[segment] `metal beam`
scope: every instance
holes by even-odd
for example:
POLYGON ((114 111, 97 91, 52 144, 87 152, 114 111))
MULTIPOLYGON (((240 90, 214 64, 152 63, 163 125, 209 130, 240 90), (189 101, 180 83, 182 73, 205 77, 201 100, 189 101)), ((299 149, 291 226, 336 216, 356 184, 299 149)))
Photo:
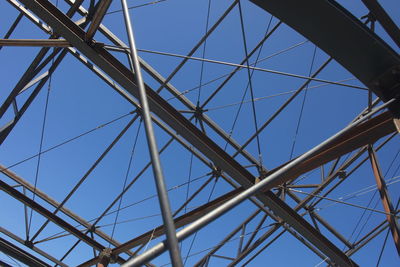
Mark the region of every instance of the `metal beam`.
MULTIPOLYGON (((110 54, 94 42, 89 45, 82 41, 84 37, 84 32, 47 1, 41 0, 33 1, 21 0, 32 10, 64 37, 115 80, 128 90, 133 96, 139 97, 136 86, 131 78, 131 72, 110 54)), ((255 178, 245 169, 228 155, 210 139, 189 122, 178 112, 156 93, 147 87, 147 92, 152 110, 164 121, 209 158, 218 166, 244 186, 248 187, 254 184, 255 178)), ((278 204, 273 206, 277 213, 280 211, 286 214, 289 214, 278 204)), ((301 228, 306 231, 306 235, 312 236, 316 234, 308 231, 317 231, 307 227, 301 228)), ((297 223, 298 218, 292 219, 289 223, 297 223)), ((312 241, 321 246, 317 238, 312 241)), ((268 199, 263 199, 270 205, 268 199)), ((327 240, 323 239, 322 244, 327 240)))
POLYGON ((55 258, 45 252, 32 244, 27 244, 23 239, 8 231, 2 227, 0 227, 0 232, 19 243, 27 247, 33 251, 44 257, 58 265, 62 267, 67 267, 69 266, 61 262, 55 258))
POLYGON ((377 0, 361 0, 364 4, 370 11, 373 15, 375 19, 377 19, 382 26, 399 48, 400 46, 400 31, 398 27, 379 3, 377 0))
POLYGON ((369 156, 375 179, 384 209, 387 214, 387 219, 393 238, 399 257, 400 255, 400 228, 397 219, 395 215, 396 211, 392 204, 385 181, 380 168, 376 154, 371 144, 368 149, 369 156))
MULTIPOLYGON (((270 191, 260 195, 260 191, 271 189, 275 181, 284 181, 284 177, 300 163, 335 141, 339 140, 349 132, 356 126, 361 124, 366 120, 392 103, 392 100, 379 107, 376 108, 361 118, 346 127, 285 166, 277 171, 269 175, 254 185, 242 192, 237 196, 233 198, 177 233, 178 240, 183 240, 224 214, 239 204, 256 194, 261 200, 264 199, 271 210, 278 216, 287 222, 308 240, 317 246, 319 250, 326 254, 332 261, 341 266, 358 266, 339 249, 314 228, 285 203, 270 191)), ((130 260, 122 266, 139 266, 164 252, 167 249, 164 241, 156 245, 141 255, 130 260)))
POLYGON ((42 40, 38 39, 0 39, 0 46, 11 46, 32 47, 68 47, 72 46, 66 41, 61 39, 46 39, 42 40))
POLYGON ((20 248, 8 241, 0 237, 0 251, 12 257, 25 264, 29 266, 48 267, 52 266, 48 264, 36 257, 20 248))
MULTIPOLYGON (((393 118, 390 113, 386 111, 362 124, 355 127, 345 135, 339 139, 331 143, 325 148, 312 155, 303 162, 299 164, 297 168, 292 171, 288 174, 289 181, 330 161, 366 145, 373 143, 383 137, 396 131, 395 126, 393 122, 393 118)), ((272 172, 282 167, 282 166, 272 170, 272 172)), ((275 184, 279 185, 280 183, 275 184)))
MULTIPOLYGON (((178 267, 183 267, 183 264, 176 234, 176 230, 171 210, 169 197, 166 189, 166 185, 158 151, 158 147, 154 131, 146 89, 142 76, 142 72, 137 52, 133 29, 128 7, 126 0, 121 0, 124 16, 126 31, 128 36, 131 61, 135 75, 132 73, 138 87, 140 104, 141 105, 142 117, 144 123, 147 142, 152 165, 153 174, 157 191, 157 195, 164 225, 167 245, 172 265, 178 267)), ((102 3, 107 1, 108 0, 103 0, 102 3)))
MULTIPOLYGON (((191 223, 209 212, 235 196, 241 192, 244 188, 239 188, 231 191, 211 201, 206 204, 191 211, 175 219, 174 218, 175 227, 180 228, 185 226, 191 223)), ((117 255, 135 247, 141 245, 146 244, 150 239, 154 239, 165 234, 165 228, 161 225, 141 235, 118 246, 112 250, 112 255, 117 255)), ((96 263, 100 260, 100 257, 96 257, 78 266, 81 267, 90 266, 96 263)))
MULTIPOLYGON (((164 87, 170 92, 180 101, 187 107, 191 110, 195 110, 197 106, 192 103, 177 89, 160 74, 145 61, 139 57, 140 63, 143 69, 157 81, 161 84, 164 84, 164 87)), ((239 153, 253 164, 259 164, 259 162, 248 152, 235 141, 232 136, 231 136, 222 129, 213 121, 206 115, 202 113, 202 121, 203 121, 218 134, 235 149, 240 151, 237 153, 239 153)), ((102 24, 99 25, 99 31, 103 33, 111 42, 118 46, 127 47, 127 45, 123 42, 102 24)), ((83 7, 79 7, 79 11, 81 15, 86 16, 89 14, 83 7)), ((233 8, 233 5, 221 16, 220 21, 226 16, 228 11, 233 8)), ((72 0, 65 0, 68 4, 72 5, 73 4, 72 0)), ((202 42, 202 39, 195 48, 199 46, 202 42)), ((77 57, 77 53, 71 53, 76 57, 77 57)), ((259 166, 260 169, 266 169, 262 166, 259 166)))
MULTIPOLYGON (((36 195, 42 199, 55 208, 59 208, 61 212, 62 212, 69 217, 81 225, 89 229, 103 239, 108 242, 116 246, 122 245, 118 242, 117 242, 109 236, 100 230, 99 228, 93 227, 93 225, 67 208, 63 206, 60 208, 60 203, 49 196, 38 188, 35 187, 20 176, 13 172, 7 169, 7 168, 0 164, 0 172, 2 173, 31 192, 35 192, 36 195)), ((133 255, 130 251, 126 251, 129 255, 133 255)))
MULTIPOLYGON (((105 247, 98 242, 89 237, 81 232, 77 229, 61 218, 55 215, 51 212, 42 206, 26 196, 11 186, 4 182, 5 181, 0 180, 0 189, 6 193, 20 201, 34 210, 43 216, 49 219, 54 223, 75 236, 86 243, 90 246, 100 251, 102 251, 105 247)), ((124 263, 124 259, 118 257, 117 261, 120 263, 124 263)))
MULTIPOLYGON (((20 12, 18 16, 13 23, 7 32, 4 36, 3 38, 6 39, 8 39, 14 31, 17 26, 23 17, 24 16, 22 12, 20 12)), ((0 46, 0 51, 2 48, 2 46, 0 46)))
MULTIPOLYGON (((380 38, 334 0, 311 0, 307 1, 287 0, 249 0, 268 12, 278 18, 311 41, 333 58, 369 88, 384 101, 388 101, 400 93, 400 85, 396 82, 399 76, 398 69, 400 65, 400 56, 380 38), (319 27, 314 27, 317 21, 319 27)), ((400 116, 400 99, 389 107, 393 114, 400 116)))
MULTIPOLYGON (((390 114, 386 112, 376 117, 357 127, 352 131, 353 135, 348 135, 348 139, 355 143, 359 144, 360 146, 364 146, 368 144, 373 140, 377 140, 384 136, 379 134, 375 134, 371 131, 366 130, 366 124, 369 128, 376 129, 376 133, 385 133, 389 128, 392 133, 394 130, 394 126, 388 118, 390 118, 390 114), (368 139, 365 137, 368 136, 368 139), (358 133, 362 132, 362 134, 358 133)), ((142 237, 147 237, 151 235, 152 231, 146 233, 126 242, 122 246, 115 248, 113 253, 116 255, 141 244, 146 241, 144 240, 140 241, 142 237)), ((293 179, 309 171, 310 167, 315 165, 322 164, 320 161, 322 159, 319 157, 315 157, 311 160, 307 161, 306 160, 307 164, 300 164, 299 167, 300 172, 294 172, 288 176, 288 179, 293 179)), ((193 222, 196 218, 188 218, 188 222, 182 225, 180 224, 181 216, 176 223, 177 223, 177 227, 181 227, 189 223, 193 222)), ((83 266, 89 266, 88 263, 92 263, 96 262, 96 259, 93 259, 81 265, 83 266)), ((348 151, 341 149, 340 145, 336 147, 338 152, 346 153, 348 151)), ((300 209, 305 203, 301 203, 300 205, 295 208, 296 211, 300 209)), ((331 157, 338 157, 344 154, 340 153, 333 156, 331 153, 331 157)), ((326 149, 328 152, 331 148, 329 145, 326 149)), ((322 150, 320 154, 327 155, 322 150)), ((243 191, 243 187, 234 191, 238 190, 243 191)), ((200 207, 195 210, 200 210, 204 207, 200 207)), ((155 234, 158 233, 158 228, 156 228, 155 234)), ((348 144, 345 141, 340 144, 348 144)), ((332 179, 328 179, 326 182, 330 181, 332 179)), ((353 160, 349 161, 353 163, 353 160)), ((156 235, 157 238, 160 235, 156 235)), ((228 194, 232 193, 233 191, 229 193, 228 194)), ((273 170, 272 172, 277 170, 273 170)))
POLYGON ((95 34, 105 15, 110 5, 112 0, 99 0, 99 1, 95 8, 95 13, 92 18, 92 21, 87 32, 85 37, 87 41, 91 40, 95 34))

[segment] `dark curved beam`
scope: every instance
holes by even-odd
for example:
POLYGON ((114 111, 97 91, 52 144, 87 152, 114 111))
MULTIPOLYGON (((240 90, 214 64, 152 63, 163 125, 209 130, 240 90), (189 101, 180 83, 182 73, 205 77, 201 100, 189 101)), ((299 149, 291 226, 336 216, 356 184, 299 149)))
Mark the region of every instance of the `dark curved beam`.
MULTIPOLYGON (((375 93, 379 97, 385 102, 400 94, 400 56, 380 38, 363 24, 355 17, 333 0, 310 0, 306 1, 290 0, 249 0, 279 19, 311 41, 333 58, 375 93)), ((393 114, 400 117, 400 99, 389 108, 393 114)))

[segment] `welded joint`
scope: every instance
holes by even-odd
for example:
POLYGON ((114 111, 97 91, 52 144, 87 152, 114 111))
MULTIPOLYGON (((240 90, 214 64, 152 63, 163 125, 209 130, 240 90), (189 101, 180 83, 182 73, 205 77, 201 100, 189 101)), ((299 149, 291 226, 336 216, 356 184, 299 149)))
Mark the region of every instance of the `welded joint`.
POLYGON ((377 20, 375 16, 372 12, 369 12, 369 13, 365 15, 360 18, 361 20, 365 20, 364 23, 367 24, 369 23, 374 24, 377 20))
POLYGON ((31 249, 33 249, 34 245, 32 241, 28 240, 25 240, 24 243, 25 246, 31 249))
POLYGON ((90 40, 86 40, 86 43, 95 50, 98 51, 99 49, 103 49, 105 47, 105 43, 94 41, 96 40, 91 39, 90 40))
POLYGON ((347 176, 347 171, 343 169, 344 170, 339 170, 337 173, 337 177, 342 180, 346 178, 347 176))
POLYGON ((221 176, 222 174, 222 169, 216 166, 213 166, 212 169, 211 174, 212 176, 217 178, 221 176))
POLYGON ((269 173, 266 169, 262 168, 258 168, 259 174, 259 178, 258 176, 259 180, 260 180, 264 179, 269 173))
POLYGON ((202 119, 204 112, 208 111, 207 110, 202 108, 203 107, 197 106, 196 105, 194 112, 194 114, 195 118, 199 120, 202 119))
POLYGON ((102 250, 99 255, 99 262, 106 266, 110 263, 115 263, 116 261, 115 255, 113 255, 112 250, 111 248, 106 248, 102 250))

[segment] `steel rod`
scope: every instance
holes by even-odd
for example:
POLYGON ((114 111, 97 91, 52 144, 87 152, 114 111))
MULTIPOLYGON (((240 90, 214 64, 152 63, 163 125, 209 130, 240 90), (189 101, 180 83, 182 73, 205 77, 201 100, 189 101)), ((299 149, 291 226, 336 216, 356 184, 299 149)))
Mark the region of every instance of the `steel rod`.
POLYGON ((165 184, 155 136, 152 123, 151 115, 146 93, 146 89, 143 80, 140 67, 140 63, 138 58, 132 25, 128 7, 126 0, 121 0, 124 16, 126 29, 128 36, 130 47, 130 52, 135 73, 135 77, 139 92, 140 103, 142 108, 142 113, 152 164, 155 181, 163 220, 166 232, 166 238, 170 256, 173 266, 179 267, 183 266, 182 260, 180 254, 176 232, 165 184))
MULTIPOLYGON (((196 221, 184 229, 179 231, 177 234, 178 240, 183 240, 206 225, 210 223, 250 197, 261 190, 265 190, 270 189, 271 185, 285 175, 310 156, 326 146, 333 141, 341 137, 351 129, 379 111, 386 107, 394 101, 393 99, 377 108, 358 120, 350 124, 340 131, 313 148, 288 164, 270 175, 255 185, 250 187, 235 197, 196 221)), ((167 248, 164 242, 161 242, 156 245, 141 255, 130 260, 121 266, 123 267, 132 266, 140 266, 164 252, 167 248)), ((353 262, 348 262, 343 259, 336 259, 338 264, 342 266, 352 266, 353 262)))
POLYGON ((37 39, 0 39, 0 46, 14 46, 31 47, 29 46, 38 47, 71 47, 71 46, 66 40, 58 39, 43 39, 45 40, 37 39))
POLYGON ((380 195, 383 207, 385 211, 387 219, 398 254, 400 256, 400 235, 399 237, 400 228, 397 219, 396 212, 393 205, 384 179, 377 156, 374 149, 373 149, 372 145, 369 145, 368 148, 369 157, 373 171, 375 179, 380 195))

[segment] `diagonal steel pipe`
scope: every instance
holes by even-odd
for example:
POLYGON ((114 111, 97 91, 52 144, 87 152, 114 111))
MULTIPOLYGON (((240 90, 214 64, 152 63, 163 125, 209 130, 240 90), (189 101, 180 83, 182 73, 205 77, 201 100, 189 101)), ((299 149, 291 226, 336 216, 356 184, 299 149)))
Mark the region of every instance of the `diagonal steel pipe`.
POLYGON ((173 266, 179 267, 183 266, 176 234, 175 226, 172 215, 168 194, 167 192, 159 154, 153 127, 151 115, 145 85, 142 76, 140 64, 137 53, 132 24, 127 3, 126 0, 121 0, 125 22, 126 29, 130 46, 129 48, 137 86, 139 91, 139 97, 143 119, 145 127, 148 146, 152 163, 152 167, 161 211, 165 229, 167 242, 170 256, 173 266))
MULTIPOLYGON (((53 7, 47 1, 39 0, 33 2, 29 1, 23 0, 25 4, 29 5, 31 9, 51 25, 76 47, 110 75, 114 79, 122 85, 131 93, 137 97, 136 87, 129 78, 129 71, 104 50, 94 44, 89 46, 81 41, 82 34, 81 29, 64 18, 62 13, 53 7)), ((234 161, 228 157, 224 151, 216 147, 214 143, 191 124, 150 89, 146 92, 149 96, 150 104, 154 106, 154 112, 187 140, 192 143, 212 160, 217 163, 222 169, 247 187, 251 186, 255 180, 253 176, 234 161)), ((297 219, 293 221, 291 216, 297 217, 293 213, 288 217, 288 210, 283 211, 280 205, 273 205, 275 202, 271 204, 274 210, 283 214, 285 218, 289 218, 291 223, 299 227, 297 219)), ((314 242, 317 240, 325 240, 321 243, 328 242, 323 237, 319 236, 319 238, 311 240, 314 242)), ((312 229, 306 227, 306 233, 312 229)), ((264 201, 268 202, 269 199, 264 201)))

